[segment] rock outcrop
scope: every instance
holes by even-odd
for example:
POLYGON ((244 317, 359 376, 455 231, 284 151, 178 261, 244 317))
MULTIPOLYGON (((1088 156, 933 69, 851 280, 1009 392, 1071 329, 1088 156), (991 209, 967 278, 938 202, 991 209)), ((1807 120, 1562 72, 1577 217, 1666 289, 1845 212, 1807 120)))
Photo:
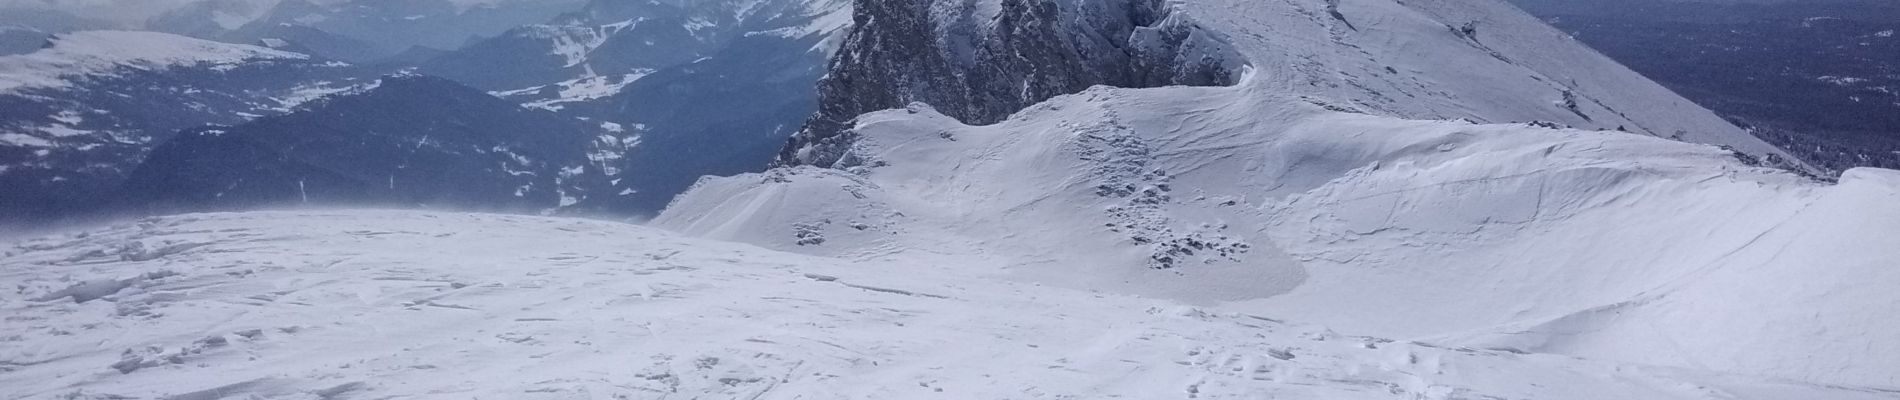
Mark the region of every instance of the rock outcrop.
POLYGON ((1027 106, 1060 95, 1076 93, 1095 85, 1126 87, 1195 86, 1224 86, 1236 83, 1244 61, 1225 40, 1197 25, 1190 16, 1163 0, 1067 0, 903 1, 859 0, 855 2, 855 27, 832 62, 830 75, 820 81, 820 110, 778 155, 779 164, 833 166, 851 163, 844 153, 852 139, 849 121, 867 112, 901 107, 913 102, 927 103, 945 114, 971 124, 992 124, 1027 106))

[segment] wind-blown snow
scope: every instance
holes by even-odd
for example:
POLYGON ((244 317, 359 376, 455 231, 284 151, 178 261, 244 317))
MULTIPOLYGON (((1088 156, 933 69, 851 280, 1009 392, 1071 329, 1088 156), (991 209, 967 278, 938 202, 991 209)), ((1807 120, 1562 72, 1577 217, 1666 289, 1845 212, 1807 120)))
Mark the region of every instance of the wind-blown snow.
POLYGON ((0 57, 0 93, 16 92, 23 89, 61 87, 69 84, 69 77, 109 75, 119 69, 142 70, 158 70, 182 66, 234 67, 245 62, 269 59, 308 60, 306 55, 253 46, 220 43, 155 32, 113 31, 84 31, 60 35, 53 39, 52 46, 33 53, 0 57))
POLYGON ((999 279, 984 265, 913 264, 816 258, 699 239, 618 223, 532 217, 393 211, 303 212, 170 216, 19 243, 4 259, 0 274, 17 288, 0 294, 9 323, 0 326, 0 378, 5 398, 595 398, 890 399, 917 398, 1235 398, 1416 399, 1420 398, 1657 399, 1710 397, 1868 399, 1893 398, 1891 393, 1790 383, 1763 383, 1737 376, 1343 335, 1313 326, 1120 294, 1092 292, 999 279))

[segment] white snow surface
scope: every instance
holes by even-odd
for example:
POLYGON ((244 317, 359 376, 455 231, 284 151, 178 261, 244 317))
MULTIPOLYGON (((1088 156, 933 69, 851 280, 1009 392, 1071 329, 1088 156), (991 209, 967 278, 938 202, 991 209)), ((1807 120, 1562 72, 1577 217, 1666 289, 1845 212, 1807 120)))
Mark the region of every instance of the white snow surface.
POLYGON ((0 57, 0 93, 8 93, 26 89, 64 87, 74 77, 110 75, 126 70, 159 70, 184 66, 219 67, 233 67, 246 62, 271 59, 304 60, 309 56, 255 46, 220 43, 164 33, 133 31, 84 31, 59 35, 53 39, 53 46, 32 53, 0 57))
POLYGON ((841 260, 796 255, 618 223, 571 219, 411 211, 283 211, 162 217, 21 242, 6 255, 0 273, 13 289, 0 295, 7 322, 0 329, 0 397, 11 399, 203 399, 416 398, 606 399, 1251 398, 1399 399, 1444 398, 1631 399, 1770 398, 1884 399, 1895 393, 1755 379, 1700 371, 1352 336, 1263 316, 1184 305, 1174 301, 1035 284, 1002 278, 979 265, 841 260))
POLYGON ((1290 318, 1354 334, 1866 388, 1900 388, 1900 306, 1900 269, 1899 171, 1850 170, 1837 185, 1813 182, 1782 171, 1751 166, 1721 148, 1615 131, 1556 129, 1509 122, 1538 120, 1582 127, 1629 129, 1767 153, 1762 144, 1702 109, 1494 1, 1341 1, 1339 8, 1356 29, 1330 21, 1323 1, 1173 3, 1234 43, 1253 65, 1239 85, 1221 88, 1096 89, 1047 101, 991 126, 966 126, 923 105, 861 116, 850 170, 801 168, 702 181, 652 223, 689 234, 808 254, 906 264, 908 259, 955 258, 959 265, 990 265, 1023 282, 1179 301, 1215 310, 1290 318), (1569 88, 1590 122, 1552 104, 1569 88), (1465 20, 1478 21, 1478 45, 1450 33, 1465 20))
POLYGON ((1494 0, 1341 0, 1350 27, 1329 17, 1325 0, 1206 0, 1175 5, 1237 46, 1252 67, 1239 85, 1220 88, 1096 89, 1050 100, 990 126, 967 126, 922 105, 864 115, 850 170, 798 168, 703 181, 647 227, 585 220, 415 211, 289 211, 161 217, 18 243, 0 259, 0 392, 3 398, 699 398, 772 399, 1044 398, 1585 399, 1900 399, 1900 276, 1900 172, 1858 168, 1830 185, 1743 163, 1728 151, 1654 136, 1769 151, 1730 125, 1494 0), (1532 120, 1651 134, 1547 128, 1511 122, 1532 120), (1561 106, 1569 89, 1588 121, 1561 106), (1451 32, 1476 20, 1476 43, 1451 32))
POLYGON ((1027 281, 1074 288, 1136 294, 1312 322, 1351 333, 1840 384, 1896 387, 1900 341, 1885 333, 1898 329, 1900 271, 1890 268, 1900 247, 1900 171, 1850 170, 1836 186, 1813 183, 1783 172, 1745 166, 1721 149, 1622 133, 1397 119, 1326 111, 1295 102, 1233 95, 1238 89, 1152 89, 1101 89, 1052 101, 995 126, 968 127, 924 107, 866 115, 858 154, 878 166, 850 172, 809 168, 703 181, 653 223, 686 233, 820 255, 899 260, 914 252, 970 255, 973 263, 994 263, 1027 281), (1168 271, 1153 269, 1167 242, 1203 242, 1168 271), (1103 187, 1129 188, 1129 197, 1097 195, 1103 187))
POLYGON ((1256 88, 1307 94, 1352 108, 1409 119, 1467 119, 1490 123, 1549 121, 1582 128, 1617 129, 1699 143, 1727 145, 1755 155, 1786 154, 1688 100, 1677 95, 1502 0, 1288 0, 1280 2, 1209 0, 1178 3, 1194 18, 1227 35, 1259 69, 1256 88), (1576 112, 1562 106, 1566 91, 1575 96, 1576 112), (1325 10, 1333 3, 1345 22, 1331 18, 1325 10), (1475 33, 1467 37, 1458 31, 1469 24, 1475 33))

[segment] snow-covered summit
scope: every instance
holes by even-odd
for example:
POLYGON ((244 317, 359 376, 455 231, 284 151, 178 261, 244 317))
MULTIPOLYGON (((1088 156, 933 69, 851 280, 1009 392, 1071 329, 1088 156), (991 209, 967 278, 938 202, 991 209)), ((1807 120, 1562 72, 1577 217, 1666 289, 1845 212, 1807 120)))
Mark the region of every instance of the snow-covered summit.
POLYGON ((148 71, 184 66, 207 67, 232 66, 258 60, 308 60, 306 55, 253 46, 222 43, 163 33, 135 31, 84 31, 56 35, 45 49, 28 54, 0 57, 0 94, 31 88, 59 87, 68 84, 68 77, 106 75, 121 69, 148 71))
POLYGON ((829 165, 836 153, 824 143, 857 114, 924 101, 966 122, 985 124, 998 120, 1024 105, 1098 84, 1122 87, 1146 87, 1177 83, 1198 84, 1186 72, 1117 79, 1117 71, 1208 64, 1247 64, 1255 78, 1244 90, 1302 95, 1341 110, 1414 119, 1465 120, 1493 123, 1544 121, 1587 129, 1615 129, 1690 142, 1725 145, 1762 158, 1793 159, 1723 119, 1630 70, 1500 0, 1446 0, 1392 1, 1312 0, 1277 2, 1230 0, 1179 2, 1154 0, 974 1, 943 0, 927 2, 859 1, 858 20, 866 22, 846 42, 837 67, 821 86, 822 110, 780 159, 789 163, 829 165), (964 104, 1004 104, 1003 109, 968 112, 964 104), (955 77, 969 82, 942 82, 955 77))

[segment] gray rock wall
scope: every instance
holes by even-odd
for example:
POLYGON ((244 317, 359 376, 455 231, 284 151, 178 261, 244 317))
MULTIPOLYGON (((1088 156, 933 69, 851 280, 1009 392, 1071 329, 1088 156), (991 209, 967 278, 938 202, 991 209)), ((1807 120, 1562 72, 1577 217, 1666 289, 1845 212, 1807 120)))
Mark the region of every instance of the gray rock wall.
POLYGON ((948 115, 970 124, 992 124, 1032 104, 1060 95, 1076 93, 1096 85, 1124 87, 1221 86, 1234 84, 1244 60, 1229 44, 1162 0, 855 0, 854 29, 831 64, 829 73, 819 84, 820 109, 778 155, 779 165, 839 166, 853 138, 849 131, 852 119, 867 112, 902 107, 913 102, 926 103, 948 115))

